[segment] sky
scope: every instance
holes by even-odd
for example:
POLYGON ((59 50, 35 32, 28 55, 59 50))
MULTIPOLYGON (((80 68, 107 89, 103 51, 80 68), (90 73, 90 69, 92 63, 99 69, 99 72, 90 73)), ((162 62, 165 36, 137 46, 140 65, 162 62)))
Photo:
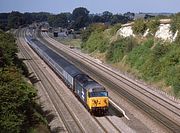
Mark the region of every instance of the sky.
POLYGON ((91 13, 101 13, 104 11, 109 11, 115 14, 116 13, 124 13, 129 11, 132 12, 136 13, 140 12, 157 13, 163 12, 170 13, 175 13, 180 12, 180 0, 0 0, 0 12, 9 12, 13 11, 26 12, 40 12, 40 11, 53 13, 56 14, 63 12, 72 12, 75 8, 79 7, 83 7, 87 8, 90 12, 91 13))

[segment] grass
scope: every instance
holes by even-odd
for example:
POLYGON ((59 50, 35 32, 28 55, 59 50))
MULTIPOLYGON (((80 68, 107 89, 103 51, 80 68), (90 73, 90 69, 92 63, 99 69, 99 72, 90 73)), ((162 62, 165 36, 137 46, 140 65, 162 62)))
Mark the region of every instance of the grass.
POLYGON ((82 44, 81 39, 59 39, 59 43, 60 42, 66 45, 73 46, 77 48, 81 48, 80 47, 81 42, 82 44))

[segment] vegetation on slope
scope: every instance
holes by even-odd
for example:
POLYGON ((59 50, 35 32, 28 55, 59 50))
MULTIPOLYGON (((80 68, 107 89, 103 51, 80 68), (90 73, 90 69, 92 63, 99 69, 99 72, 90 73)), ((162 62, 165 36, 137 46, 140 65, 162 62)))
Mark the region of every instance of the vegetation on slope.
POLYGON ((178 13, 172 17, 171 27, 171 31, 175 34, 178 29, 178 35, 177 33, 176 41, 177 43, 180 42, 180 13, 178 13))
POLYGON ((160 23, 159 19, 155 18, 157 19, 152 19, 148 20, 146 24, 147 28, 148 29, 149 29, 150 34, 155 35, 156 30, 157 31, 160 24, 160 23))
POLYGON ((149 29, 150 35, 154 35, 157 30, 159 26, 160 22, 158 18, 154 18, 156 19, 149 19, 145 21, 146 20, 140 19, 136 20, 135 19, 134 24, 132 28, 134 33, 138 35, 143 35, 147 29, 149 29))
MULTIPOLYGON (((88 32, 88 36, 83 40, 82 47, 85 50, 91 53, 100 53, 105 54, 107 62, 114 64, 123 64, 127 67, 133 72, 135 69, 138 73, 138 77, 139 77, 147 81, 155 84, 164 89, 164 91, 168 92, 176 96, 176 97, 180 97, 180 42, 177 37, 176 41, 172 43, 167 42, 163 42, 154 38, 149 37, 142 39, 130 37, 126 38, 122 38, 112 33, 113 26, 109 29, 103 29, 99 31, 95 30, 100 27, 96 25, 91 32, 88 32)), ((154 34, 160 22, 152 19, 145 22, 142 20, 138 20, 135 24, 134 30, 135 30, 137 34, 144 34, 145 29, 149 28, 150 32, 154 34)), ((173 19, 172 24, 175 31, 179 29, 179 13, 173 19)))
POLYGON ((28 73, 27 69, 23 63, 22 61, 17 58, 16 53, 18 51, 15 42, 15 38, 11 34, 0 31, 0 85, 0 129, 2 133, 25 132, 30 132, 30 130, 36 126, 41 123, 46 123, 46 121, 41 114, 42 114, 41 106, 36 103, 36 97, 37 93, 35 88, 31 85, 26 82, 22 74, 23 73, 27 75, 28 73))
POLYGON ((143 19, 139 19, 135 21, 134 24, 132 28, 134 33, 137 34, 143 35, 147 28, 145 21, 143 19))

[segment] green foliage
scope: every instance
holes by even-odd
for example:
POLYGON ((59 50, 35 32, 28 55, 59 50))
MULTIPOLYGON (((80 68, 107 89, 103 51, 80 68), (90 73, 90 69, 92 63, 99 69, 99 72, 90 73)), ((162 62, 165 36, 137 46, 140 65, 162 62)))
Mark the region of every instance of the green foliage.
POLYGON ((126 38, 121 38, 118 40, 112 43, 108 49, 107 50, 106 58, 107 60, 115 63, 121 61, 124 56, 125 55, 132 51, 133 48, 137 46, 136 40, 134 38, 130 37, 126 38))
POLYGON ((171 46, 169 50, 162 59, 161 61, 164 67, 161 71, 161 77, 164 77, 165 81, 167 84, 172 86, 174 90, 174 94, 177 96, 180 96, 180 88, 176 88, 179 86, 180 80, 180 73, 179 69, 180 63, 180 50, 179 45, 175 44, 171 45, 171 46))
MULTIPOLYGON (((92 25, 92 29, 90 28, 82 45, 82 48, 88 51, 88 52, 92 52, 96 51, 105 53, 106 57, 106 60, 112 63, 117 63, 125 60, 125 64, 126 63, 134 69, 136 69, 144 80, 153 82, 157 82, 161 81, 167 85, 167 86, 171 86, 173 90, 172 90, 175 96, 180 97, 180 60, 180 43, 177 41, 172 44, 165 42, 158 41, 153 38, 149 38, 140 44, 138 44, 134 37, 126 38, 120 38, 116 40, 112 37, 117 29, 120 28, 113 27, 109 30, 97 30, 92 25), (116 41, 111 41, 114 39, 116 41)), ((156 30, 159 24, 159 20, 149 20, 147 23, 147 28, 149 28, 152 34, 156 30)), ((138 20, 138 24, 135 24, 136 29, 139 34, 141 34, 146 30, 146 25, 144 21, 138 20)), ((103 28, 98 28, 101 29, 103 28)))
POLYGON ((144 57, 144 65, 143 63, 141 67, 138 68, 140 68, 140 72, 144 75, 142 75, 145 80, 151 81, 155 81, 159 79, 159 77, 158 77, 161 71, 162 66, 161 65, 159 61, 151 55, 148 55, 148 57, 147 55, 145 59, 144 57))
POLYGON ((24 23, 24 21, 23 14, 18 12, 12 12, 8 17, 8 28, 17 28, 24 23))
POLYGON ((10 29, 11 28, 17 28, 23 26, 25 26, 34 22, 38 22, 47 21, 47 19, 50 14, 48 13, 43 12, 35 13, 23 13, 25 14, 15 11, 10 12, 12 13, 0 13, 0 29, 4 30, 5 31, 10 29))
POLYGON ((154 57, 154 58, 159 59, 165 55, 168 51, 168 46, 158 43, 157 43, 153 49, 152 48, 152 53, 154 57))
POLYGON ((120 23, 115 24, 113 27, 112 26, 110 33, 111 31, 111 35, 115 35, 119 29, 120 29, 122 24, 120 23))
POLYGON ((9 13, 0 13, 0 29, 5 30, 3 31, 7 30, 8 26, 7 28, 8 23, 8 19, 9 13))
POLYGON ((102 33, 103 32, 100 32, 96 31, 92 33, 87 41, 81 45, 81 47, 91 53, 92 52, 96 51, 97 50, 101 52, 105 52, 105 51, 107 48, 108 43, 107 39, 105 39, 102 33))
POLYGON ((143 19, 137 19, 139 20, 135 20, 132 28, 135 33, 138 34, 143 35, 145 31, 147 28, 147 27, 143 19))
POLYGON ((175 14, 172 18, 171 25, 171 31, 174 33, 178 30, 180 29, 180 13, 175 14))
POLYGON ((150 33, 152 33, 154 35, 158 28, 160 24, 160 21, 157 19, 154 20, 152 19, 148 21, 146 25, 147 25, 147 29, 149 29, 150 33))
POLYGON ((133 67, 139 70, 144 64, 148 59, 150 54, 151 54, 151 47, 153 46, 154 42, 151 38, 150 40, 148 40, 142 44, 133 49, 128 55, 128 63, 133 67))
POLYGON ((80 7, 79 8, 75 8, 73 11, 72 16, 73 20, 74 20, 72 24, 72 28, 76 29, 76 30, 84 27, 88 25, 89 21, 89 17, 88 16, 89 12, 86 8, 80 7))
POLYGON ((66 28, 68 25, 68 19, 66 13, 61 13, 61 14, 49 16, 48 21, 48 23, 51 25, 49 26, 55 27, 59 27, 66 28))
POLYGON ((168 45, 161 42, 157 43, 154 47, 154 42, 153 40, 149 40, 144 43, 145 44, 140 45, 132 50, 128 55, 127 62, 129 64, 133 67, 137 69, 141 74, 143 79, 154 82, 154 81, 158 81, 163 80, 167 85, 172 86, 174 91, 174 95, 178 97, 180 96, 180 90, 179 86, 180 80, 180 48, 178 44, 174 44, 168 45), (152 47, 153 45, 153 49, 152 47))
POLYGON ((0 41, 1 39, 0 44, 0 67, 4 66, 11 65, 13 60, 15 56, 15 54, 17 51, 17 47, 15 43, 15 39, 11 34, 2 32, 1 30, 0 33, 0 41))
POLYGON ((82 41, 85 42, 90 38, 88 37, 92 34, 91 33, 96 31, 98 32, 101 32, 105 30, 106 28, 107 30, 107 26, 103 25, 105 24, 99 23, 95 23, 90 25, 89 25, 86 30, 83 30, 82 33, 82 41))
POLYGON ((119 14, 116 14, 111 17, 113 18, 109 20, 110 24, 113 25, 119 23, 120 23, 124 24, 128 22, 128 18, 124 16, 119 14))
POLYGON ((172 17, 171 27, 171 31, 175 34, 175 33, 178 29, 178 34, 176 38, 176 42, 180 44, 180 13, 178 13, 172 17))
POLYGON ((1 111, 0 116, 0 122, 1 132, 27 132, 28 128, 34 126, 39 122, 39 118, 35 114, 33 106, 36 104, 34 98, 36 95, 36 90, 31 86, 23 81, 21 74, 13 67, 11 67, 0 71, 0 103, 1 103, 0 107, 1 111))
POLYGON ((17 47, 15 43, 15 38, 10 34, 0 31, 0 85, 0 124, 1 130, 0 132, 5 133, 21 132, 25 133, 29 131, 30 128, 34 127, 41 122, 45 123, 44 122, 42 118, 41 112, 39 112, 38 106, 39 106, 35 101, 36 94, 36 90, 30 85, 24 81, 22 74, 20 72, 22 71, 28 75, 28 72, 22 61, 18 59, 16 55, 17 49, 17 47), (25 70, 20 70, 23 69, 25 70))

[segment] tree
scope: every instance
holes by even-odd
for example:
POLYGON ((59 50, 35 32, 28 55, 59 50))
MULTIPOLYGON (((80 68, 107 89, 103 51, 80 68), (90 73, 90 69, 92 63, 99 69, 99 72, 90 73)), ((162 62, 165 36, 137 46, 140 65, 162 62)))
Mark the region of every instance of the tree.
POLYGON ((92 17, 92 21, 93 23, 104 22, 103 18, 101 18, 103 17, 99 15, 95 15, 92 17))
POLYGON ((24 19, 24 23, 27 24, 31 24, 33 21, 33 17, 31 13, 24 13, 23 15, 24 19))
POLYGON ((0 13, 0 29, 5 30, 3 31, 7 30, 8 21, 8 17, 9 13, 0 13))
POLYGON ((108 11, 104 11, 102 17, 105 23, 106 22, 110 22, 110 21, 112 18, 113 14, 112 13, 108 11))
POLYGON ((61 13, 61 14, 50 16, 48 19, 49 24, 54 27, 58 27, 67 28, 68 24, 68 19, 66 14, 65 13, 61 13))
POLYGON ((11 28, 17 28, 24 23, 24 21, 23 14, 19 12, 13 12, 15 11, 11 12, 11 13, 8 17, 8 27, 11 28))
POLYGON ((50 16, 50 13, 44 12, 41 12, 37 13, 31 13, 33 20, 33 21, 40 22, 47 21, 49 16, 50 16))
POLYGON ((133 20, 135 15, 134 13, 128 12, 123 14, 125 15, 124 16, 128 18, 128 20, 133 20))
POLYGON ((75 9, 74 8, 72 15, 73 21, 72 28, 76 29, 76 30, 81 28, 87 26, 89 22, 89 17, 88 16, 89 12, 86 8, 80 7, 75 9))
POLYGON ((112 16, 112 19, 110 19, 110 24, 113 24, 111 25, 118 23, 123 23, 121 24, 127 23, 128 19, 122 15, 116 14, 112 16))

